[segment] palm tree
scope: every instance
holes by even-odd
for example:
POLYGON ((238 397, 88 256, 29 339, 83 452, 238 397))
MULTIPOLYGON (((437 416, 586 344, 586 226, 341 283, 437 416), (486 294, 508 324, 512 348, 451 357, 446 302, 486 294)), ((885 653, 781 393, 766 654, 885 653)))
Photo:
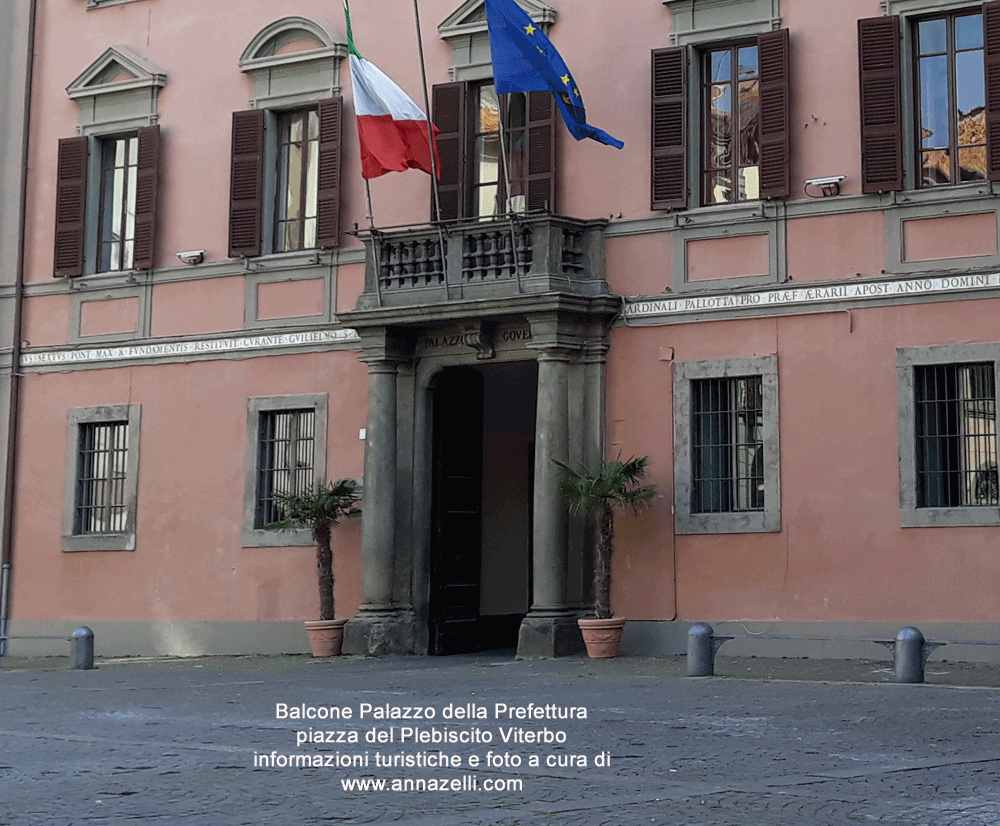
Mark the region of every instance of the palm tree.
POLYGON ((596 518, 597 557, 595 561, 594 578, 595 613, 598 619, 611 619, 610 598, 611 558, 613 549, 615 509, 631 508, 638 513, 655 495, 654 486, 639 486, 639 481, 644 477, 649 460, 647 456, 625 460, 603 461, 593 469, 582 466, 577 470, 557 460, 555 464, 560 468, 560 489, 572 514, 582 513, 596 518))
POLYGON ((280 530, 310 528, 317 547, 317 570, 320 601, 320 620, 335 620, 333 556, 331 545, 332 528, 340 523, 343 517, 361 515, 357 505, 361 498, 361 485, 354 479, 343 479, 335 482, 320 483, 297 494, 275 494, 274 499, 284 513, 285 518, 267 527, 280 530))

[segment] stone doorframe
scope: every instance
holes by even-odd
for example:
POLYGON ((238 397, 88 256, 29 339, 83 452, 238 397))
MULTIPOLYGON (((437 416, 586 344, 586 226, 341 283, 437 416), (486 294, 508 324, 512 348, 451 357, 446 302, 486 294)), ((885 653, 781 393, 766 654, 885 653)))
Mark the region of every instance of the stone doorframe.
POLYGON ((576 621, 589 594, 590 546, 585 520, 569 517, 558 491, 557 469, 552 460, 591 463, 603 458, 606 355, 609 325, 622 306, 619 297, 548 293, 504 299, 448 302, 416 308, 384 308, 343 313, 340 320, 358 331, 369 377, 362 522, 362 569, 364 602, 345 630, 344 653, 369 655, 427 653, 430 580, 431 489, 431 388, 436 374, 446 366, 492 361, 538 361, 533 512, 533 581, 530 611, 519 629, 518 657, 552 657, 581 652, 582 643, 576 621))

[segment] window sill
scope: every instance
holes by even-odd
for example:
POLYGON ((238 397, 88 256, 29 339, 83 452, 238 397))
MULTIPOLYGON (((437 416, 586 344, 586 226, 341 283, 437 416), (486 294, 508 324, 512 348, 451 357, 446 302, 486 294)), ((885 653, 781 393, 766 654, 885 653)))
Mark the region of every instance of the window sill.
POLYGON ((916 189, 909 189, 892 193, 892 203, 896 205, 935 205, 961 204, 990 198, 1000 193, 1000 185, 989 181, 980 181, 955 185, 916 189))
POLYGON ((263 547, 313 547, 315 543, 311 531, 307 529, 279 530, 254 529, 243 529, 242 547, 246 548, 263 547))
POLYGON ((270 253, 255 257, 243 259, 245 270, 251 272, 267 272, 312 267, 332 264, 334 259, 334 250, 314 248, 313 249, 276 253, 270 253))
POLYGON ((754 533, 775 533, 781 531, 780 513, 773 511, 763 511, 746 513, 677 514, 675 522, 675 534, 680 535, 754 533))
POLYGON ((62 552, 113 551, 135 551, 135 533, 111 534, 64 535, 62 541, 62 552))
POLYGON ((905 528, 916 527, 933 528, 954 527, 979 527, 1000 525, 1000 508, 993 506, 959 507, 902 509, 901 514, 901 527, 905 528))
POLYGON ((677 226, 683 228, 710 227, 757 220, 775 217, 775 208, 767 208, 771 202, 757 200, 732 204, 722 204, 695 207, 675 212, 677 226))
POLYGON ((87 0, 87 9, 96 9, 105 7, 133 2, 137 2, 137 0, 87 0))

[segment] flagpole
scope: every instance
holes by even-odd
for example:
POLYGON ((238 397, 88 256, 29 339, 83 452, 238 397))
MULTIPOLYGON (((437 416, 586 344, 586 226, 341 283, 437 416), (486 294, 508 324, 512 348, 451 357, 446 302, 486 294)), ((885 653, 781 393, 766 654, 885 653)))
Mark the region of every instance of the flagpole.
POLYGON ((373 256, 373 260, 375 268, 375 284, 377 307, 382 307, 381 286, 381 273, 378 232, 375 227, 373 216, 372 200, 369 179, 365 178, 365 186, 373 256))
MULTIPOLYGON (((375 272, 375 286, 377 307, 381 307, 382 303, 381 292, 381 272, 378 235, 374 220, 369 178, 364 178, 366 195, 367 207, 375 272)), ((360 58, 361 56, 354 45, 348 0, 344 0, 344 10, 348 40, 349 52, 360 58)))
MULTIPOLYGON (((504 106, 498 93, 498 122, 500 142, 499 150, 501 157, 501 166, 503 170, 505 188, 504 197, 504 206, 510 229, 512 262, 514 266, 518 293, 522 292, 520 263, 517 251, 513 214, 511 207, 511 190, 504 124, 504 106)), ((509 106, 510 97, 506 95, 506 102, 509 106)))
POLYGON ((430 115, 430 103, 419 13, 418 0, 413 0, 419 59, 421 71, 428 141, 430 153, 433 204, 440 249, 446 300, 450 300, 450 290, 448 274, 446 243, 442 229, 435 144, 430 115))

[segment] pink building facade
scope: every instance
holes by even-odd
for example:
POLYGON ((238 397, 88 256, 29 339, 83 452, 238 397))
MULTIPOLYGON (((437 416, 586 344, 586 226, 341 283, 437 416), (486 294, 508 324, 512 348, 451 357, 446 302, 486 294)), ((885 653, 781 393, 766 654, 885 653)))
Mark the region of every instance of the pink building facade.
MULTIPOLYGON (((844 0, 833 14, 818 0, 657 0, 520 3, 574 71, 591 122, 626 142, 623 151, 569 136, 548 93, 495 95, 482 0, 422 0, 419 8, 430 111, 440 133, 439 214, 423 172, 393 173, 371 181, 372 233, 361 167, 342 16, 328 1, 199 3, 189 0, 36 0, 21 280, 7 609, 12 635, 58 635, 82 623, 95 629, 100 654, 190 654, 306 651, 302 622, 318 612, 310 536, 266 529, 279 515, 274 496, 328 477, 364 480, 363 516, 335 529, 338 616, 349 617, 345 644, 351 653, 443 653, 516 645, 521 656, 553 656, 581 649, 575 621, 587 608, 591 552, 587 524, 566 514, 552 460, 591 464, 603 457, 650 456, 654 507, 617 521, 612 608, 630 619, 623 650, 641 655, 680 652, 689 623, 802 637, 887 637, 913 623, 931 637, 990 640, 1000 628, 996 382, 1000 368, 998 212, 1000 81, 990 81, 1000 4, 929 0, 844 0)), ((395 0, 353 8, 356 47, 425 106, 412 3, 395 0)), ((808 641, 757 644, 747 652, 875 656, 872 646, 808 641)), ((954 647, 953 657, 991 658, 992 647, 954 647)), ((50 643, 13 640, 13 651, 56 651, 50 643)))

